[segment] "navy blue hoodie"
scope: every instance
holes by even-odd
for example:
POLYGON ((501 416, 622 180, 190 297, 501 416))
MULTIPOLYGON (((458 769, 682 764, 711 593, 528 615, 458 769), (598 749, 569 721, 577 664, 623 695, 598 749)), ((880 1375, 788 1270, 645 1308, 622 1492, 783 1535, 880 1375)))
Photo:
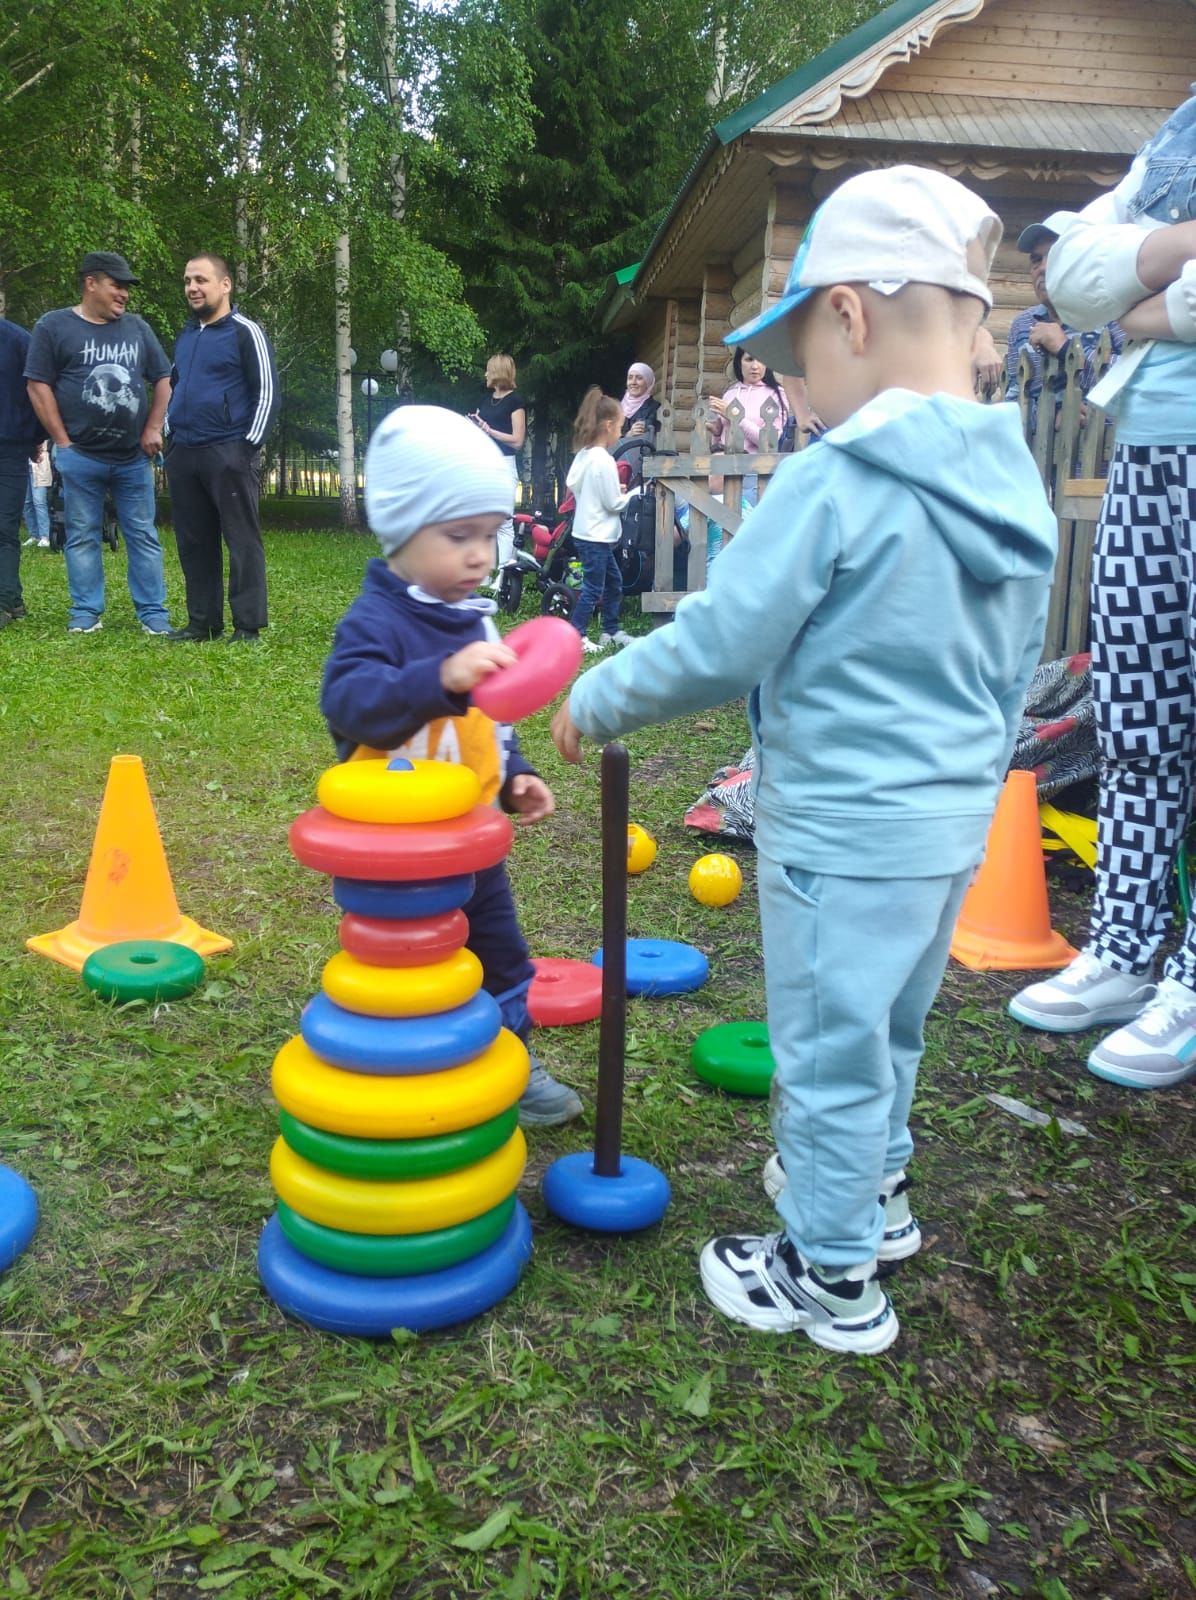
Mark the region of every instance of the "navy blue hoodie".
POLYGON ((18 325, 0 317, 0 444, 34 450, 47 436, 29 401, 24 372, 30 340, 30 334, 18 325))
POLYGON ((244 438, 254 450, 262 445, 276 417, 279 403, 277 374, 271 344, 259 324, 244 316, 233 306, 228 316, 206 323, 192 317, 177 338, 171 375, 172 394, 168 410, 168 428, 174 442, 192 447, 244 438))
POLYGON ((513 727, 494 723, 472 704, 469 695, 445 691, 440 678, 441 662, 468 644, 498 635, 491 621, 495 602, 478 597, 455 604, 434 600, 396 576, 383 559, 373 559, 367 565, 362 590, 337 627, 332 650, 325 667, 320 704, 342 761, 350 758, 356 749, 451 761, 471 767, 482 782, 482 801, 503 800, 508 779, 534 771, 522 756, 513 727))

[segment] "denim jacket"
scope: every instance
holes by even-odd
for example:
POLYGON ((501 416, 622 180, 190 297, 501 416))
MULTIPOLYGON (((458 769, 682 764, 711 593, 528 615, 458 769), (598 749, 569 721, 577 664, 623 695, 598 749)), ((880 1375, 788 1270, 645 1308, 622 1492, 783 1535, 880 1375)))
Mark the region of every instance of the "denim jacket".
POLYGON ((1127 208, 1131 218, 1148 217, 1166 225, 1196 219, 1196 93, 1163 124, 1135 159, 1144 163, 1137 191, 1129 201, 1127 208))

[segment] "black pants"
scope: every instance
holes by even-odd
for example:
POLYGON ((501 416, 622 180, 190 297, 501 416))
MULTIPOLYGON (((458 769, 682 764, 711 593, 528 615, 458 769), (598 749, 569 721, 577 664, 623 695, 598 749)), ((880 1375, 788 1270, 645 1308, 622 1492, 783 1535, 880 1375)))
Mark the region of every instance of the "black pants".
POLYGON ((215 633, 223 629, 224 598, 222 536, 229 553, 228 597, 234 628, 256 631, 267 626, 266 576, 259 518, 260 456, 242 439, 197 446, 175 444, 165 459, 178 555, 185 581, 189 627, 215 633))
POLYGON ((19 531, 22 513, 29 482, 29 464, 30 445, 0 444, 0 611, 12 611, 23 603, 19 572, 21 549, 19 531))

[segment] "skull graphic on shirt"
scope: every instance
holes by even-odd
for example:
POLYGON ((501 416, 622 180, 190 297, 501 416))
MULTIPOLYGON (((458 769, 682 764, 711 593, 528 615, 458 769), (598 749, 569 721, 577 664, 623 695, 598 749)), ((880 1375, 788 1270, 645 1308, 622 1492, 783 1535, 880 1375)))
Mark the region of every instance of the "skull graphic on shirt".
POLYGON ((135 414, 140 402, 132 387, 132 375, 125 366, 115 363, 103 363, 94 367, 87 377, 82 388, 82 398, 85 403, 109 415, 115 414, 119 407, 135 414))

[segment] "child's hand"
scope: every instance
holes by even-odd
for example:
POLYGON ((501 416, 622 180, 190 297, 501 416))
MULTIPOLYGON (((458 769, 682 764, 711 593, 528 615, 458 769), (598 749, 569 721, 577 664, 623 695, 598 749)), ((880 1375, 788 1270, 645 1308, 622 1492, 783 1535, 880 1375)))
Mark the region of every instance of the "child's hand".
POLYGON ((565 700, 552 719, 551 735, 560 755, 568 762, 582 766, 581 740, 582 736, 571 715, 569 700, 565 700))
POLYGON ((530 825, 552 815, 555 810, 555 800, 551 790, 537 775, 524 773, 512 778, 508 789, 507 800, 512 809, 518 814, 521 825, 530 825))
POLYGON ((502 668, 513 666, 518 659, 514 651, 500 641, 481 640, 471 643, 441 662, 440 680, 444 690, 453 693, 467 693, 483 680, 502 668))

